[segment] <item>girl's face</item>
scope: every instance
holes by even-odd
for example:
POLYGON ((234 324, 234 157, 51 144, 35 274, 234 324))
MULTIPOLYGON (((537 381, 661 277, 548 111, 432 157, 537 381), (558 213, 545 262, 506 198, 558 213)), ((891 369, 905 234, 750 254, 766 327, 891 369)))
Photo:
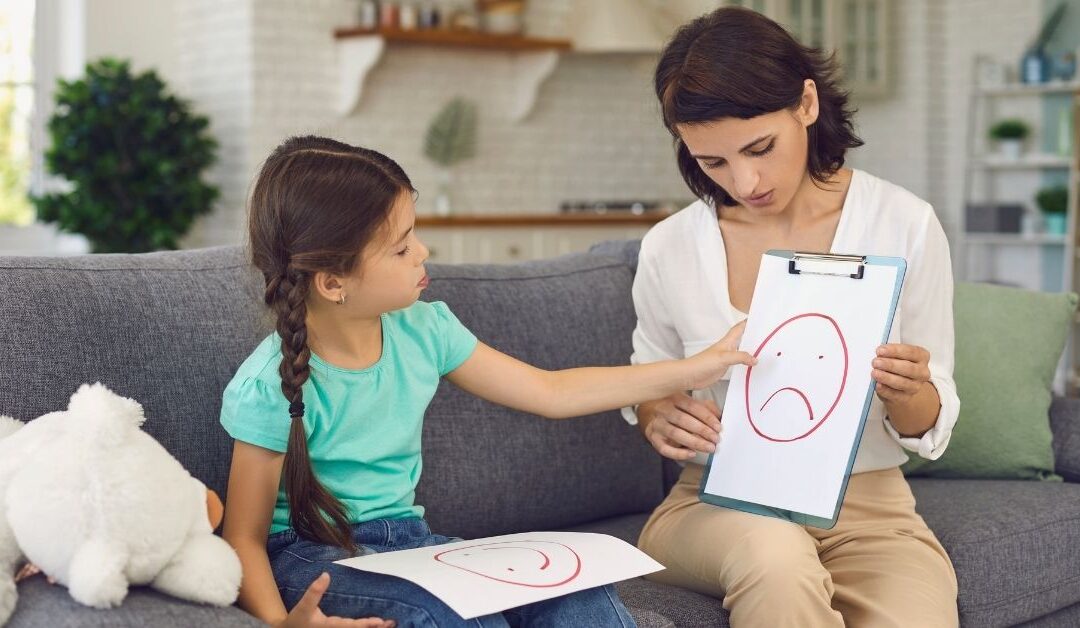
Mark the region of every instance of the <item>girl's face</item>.
POLYGON ((818 107, 816 88, 812 80, 806 80, 802 101, 792 110, 782 110, 747 119, 727 118, 705 123, 675 125, 680 137, 705 174, 728 193, 741 207, 753 214, 763 216, 780 214, 788 207, 807 177, 808 138, 806 129, 817 119, 818 107))
POLYGON ((362 255, 358 271, 341 279, 346 300, 345 307, 368 317, 407 307, 416 301, 428 282, 424 264, 429 254, 428 250, 419 239, 415 230, 415 204, 411 194, 405 193, 398 197, 380 237, 376 237, 365 249, 362 255))

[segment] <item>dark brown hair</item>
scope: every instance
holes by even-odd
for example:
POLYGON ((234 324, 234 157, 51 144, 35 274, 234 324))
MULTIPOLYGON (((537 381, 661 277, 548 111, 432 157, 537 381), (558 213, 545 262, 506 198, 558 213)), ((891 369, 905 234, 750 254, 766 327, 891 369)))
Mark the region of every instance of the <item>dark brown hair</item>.
POLYGON ((276 330, 281 339, 282 360, 279 369, 283 394, 282 421, 287 411, 291 425, 283 471, 290 510, 290 524, 299 535, 329 545, 336 545, 356 553, 345 506, 320 483, 312 470, 303 423, 304 410, 302 387, 310 375, 306 320, 306 300, 316 271, 345 275, 356 270, 361 251, 386 224, 393 205, 402 194, 415 192, 405 172, 393 161, 380 153, 318 136, 291 137, 277 147, 262 166, 251 195, 249 214, 249 233, 252 261, 265 277, 264 301, 276 316, 276 330))
POLYGON ((674 138, 679 170, 690 189, 698 197, 714 205, 734 206, 736 201, 704 173, 679 136, 676 125, 710 122, 731 117, 745 119, 795 107, 800 103, 806 78, 816 83, 820 105, 818 119, 808 129, 808 172, 814 180, 823 183, 844 164, 845 152, 864 143, 853 133, 853 110, 848 107, 848 94, 839 87, 835 56, 827 56, 820 50, 801 45, 780 25, 754 11, 738 7, 725 7, 700 17, 679 28, 662 53, 655 72, 655 90, 660 103, 664 123, 674 138))

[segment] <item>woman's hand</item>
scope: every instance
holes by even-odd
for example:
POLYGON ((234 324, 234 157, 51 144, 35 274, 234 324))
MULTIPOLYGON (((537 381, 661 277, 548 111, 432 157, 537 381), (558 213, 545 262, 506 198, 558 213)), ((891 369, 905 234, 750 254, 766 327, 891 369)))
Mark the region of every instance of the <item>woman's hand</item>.
POLYGON ((275 624, 275 628, 337 627, 366 628, 391 628, 395 627, 395 622, 376 618, 351 619, 336 617, 328 617, 320 610, 318 605, 330 582, 330 575, 324 572, 312 582, 302 598, 293 608, 282 622, 275 624))
POLYGON ((641 404, 637 410, 639 428, 650 444, 663 456, 679 461, 689 460, 699 452, 710 453, 714 451, 722 433, 721 412, 713 400, 702 401, 694 399, 685 393, 680 392, 661 399, 641 404))
POLYGON ((930 355, 927 350, 919 346, 895 343, 880 346, 877 350, 877 356, 872 362, 872 378, 877 382, 876 393, 885 402, 892 404, 908 402, 930 383, 930 372, 928 366, 930 355))
POLYGON ((878 348, 878 356, 872 362, 872 378, 877 382, 876 393, 884 402, 888 419, 900 435, 906 437, 920 437, 934 426, 941 408, 940 397, 935 386, 930 381, 929 361, 930 353, 922 347, 903 344, 887 344, 878 348))
POLYGON ((757 359, 745 352, 737 351, 746 324, 745 320, 731 328, 726 335, 717 342, 700 353, 685 360, 693 365, 685 389, 692 390, 707 388, 722 378, 731 366, 738 364, 751 366, 757 363, 757 359))

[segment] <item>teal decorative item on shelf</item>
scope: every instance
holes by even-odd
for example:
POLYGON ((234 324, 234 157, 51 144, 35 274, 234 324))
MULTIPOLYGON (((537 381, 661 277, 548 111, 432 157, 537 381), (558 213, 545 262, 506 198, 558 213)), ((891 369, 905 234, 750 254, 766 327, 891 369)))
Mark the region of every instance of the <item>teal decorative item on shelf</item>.
POLYGON ((56 94, 56 109, 48 123, 52 146, 45 154, 47 169, 70 182, 70 191, 45 194, 32 198, 40 220, 55 223, 64 231, 82 234, 89 240, 93 253, 141 252, 177 248, 179 239, 187 233, 196 218, 210 211, 219 191, 201 180, 203 172, 214 162, 217 143, 208 133, 208 118, 193 113, 187 103, 168 92, 163 81, 152 71, 132 75, 128 61, 105 58, 88 65, 84 79, 59 82, 56 94))
POLYGON ((1036 202, 1043 214, 1043 218, 1047 233, 1058 235, 1065 234, 1067 225, 1068 189, 1064 186, 1058 185, 1040 189, 1036 195, 1036 202))
POLYGON ((1059 25, 1066 10, 1066 2, 1061 2, 1048 16, 1036 38, 1026 51, 1021 62, 1021 80, 1025 83, 1040 83, 1047 82, 1050 78, 1050 60, 1046 52, 1046 45, 1059 25))

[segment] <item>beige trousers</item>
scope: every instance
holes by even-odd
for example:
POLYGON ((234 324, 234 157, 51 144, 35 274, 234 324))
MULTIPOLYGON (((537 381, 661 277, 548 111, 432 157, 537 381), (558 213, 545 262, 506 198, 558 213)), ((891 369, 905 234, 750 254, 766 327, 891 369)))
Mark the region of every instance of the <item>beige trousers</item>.
POLYGON ((932 628, 958 625, 956 574, 944 549, 915 510, 915 500, 899 468, 852 474, 837 524, 831 531, 701 503, 698 496, 703 466, 689 463, 665 501, 653 512, 640 537, 639 547, 667 568, 648 577, 655 581, 684 587, 722 599, 734 628, 757 626, 813 628, 839 626, 932 628))

